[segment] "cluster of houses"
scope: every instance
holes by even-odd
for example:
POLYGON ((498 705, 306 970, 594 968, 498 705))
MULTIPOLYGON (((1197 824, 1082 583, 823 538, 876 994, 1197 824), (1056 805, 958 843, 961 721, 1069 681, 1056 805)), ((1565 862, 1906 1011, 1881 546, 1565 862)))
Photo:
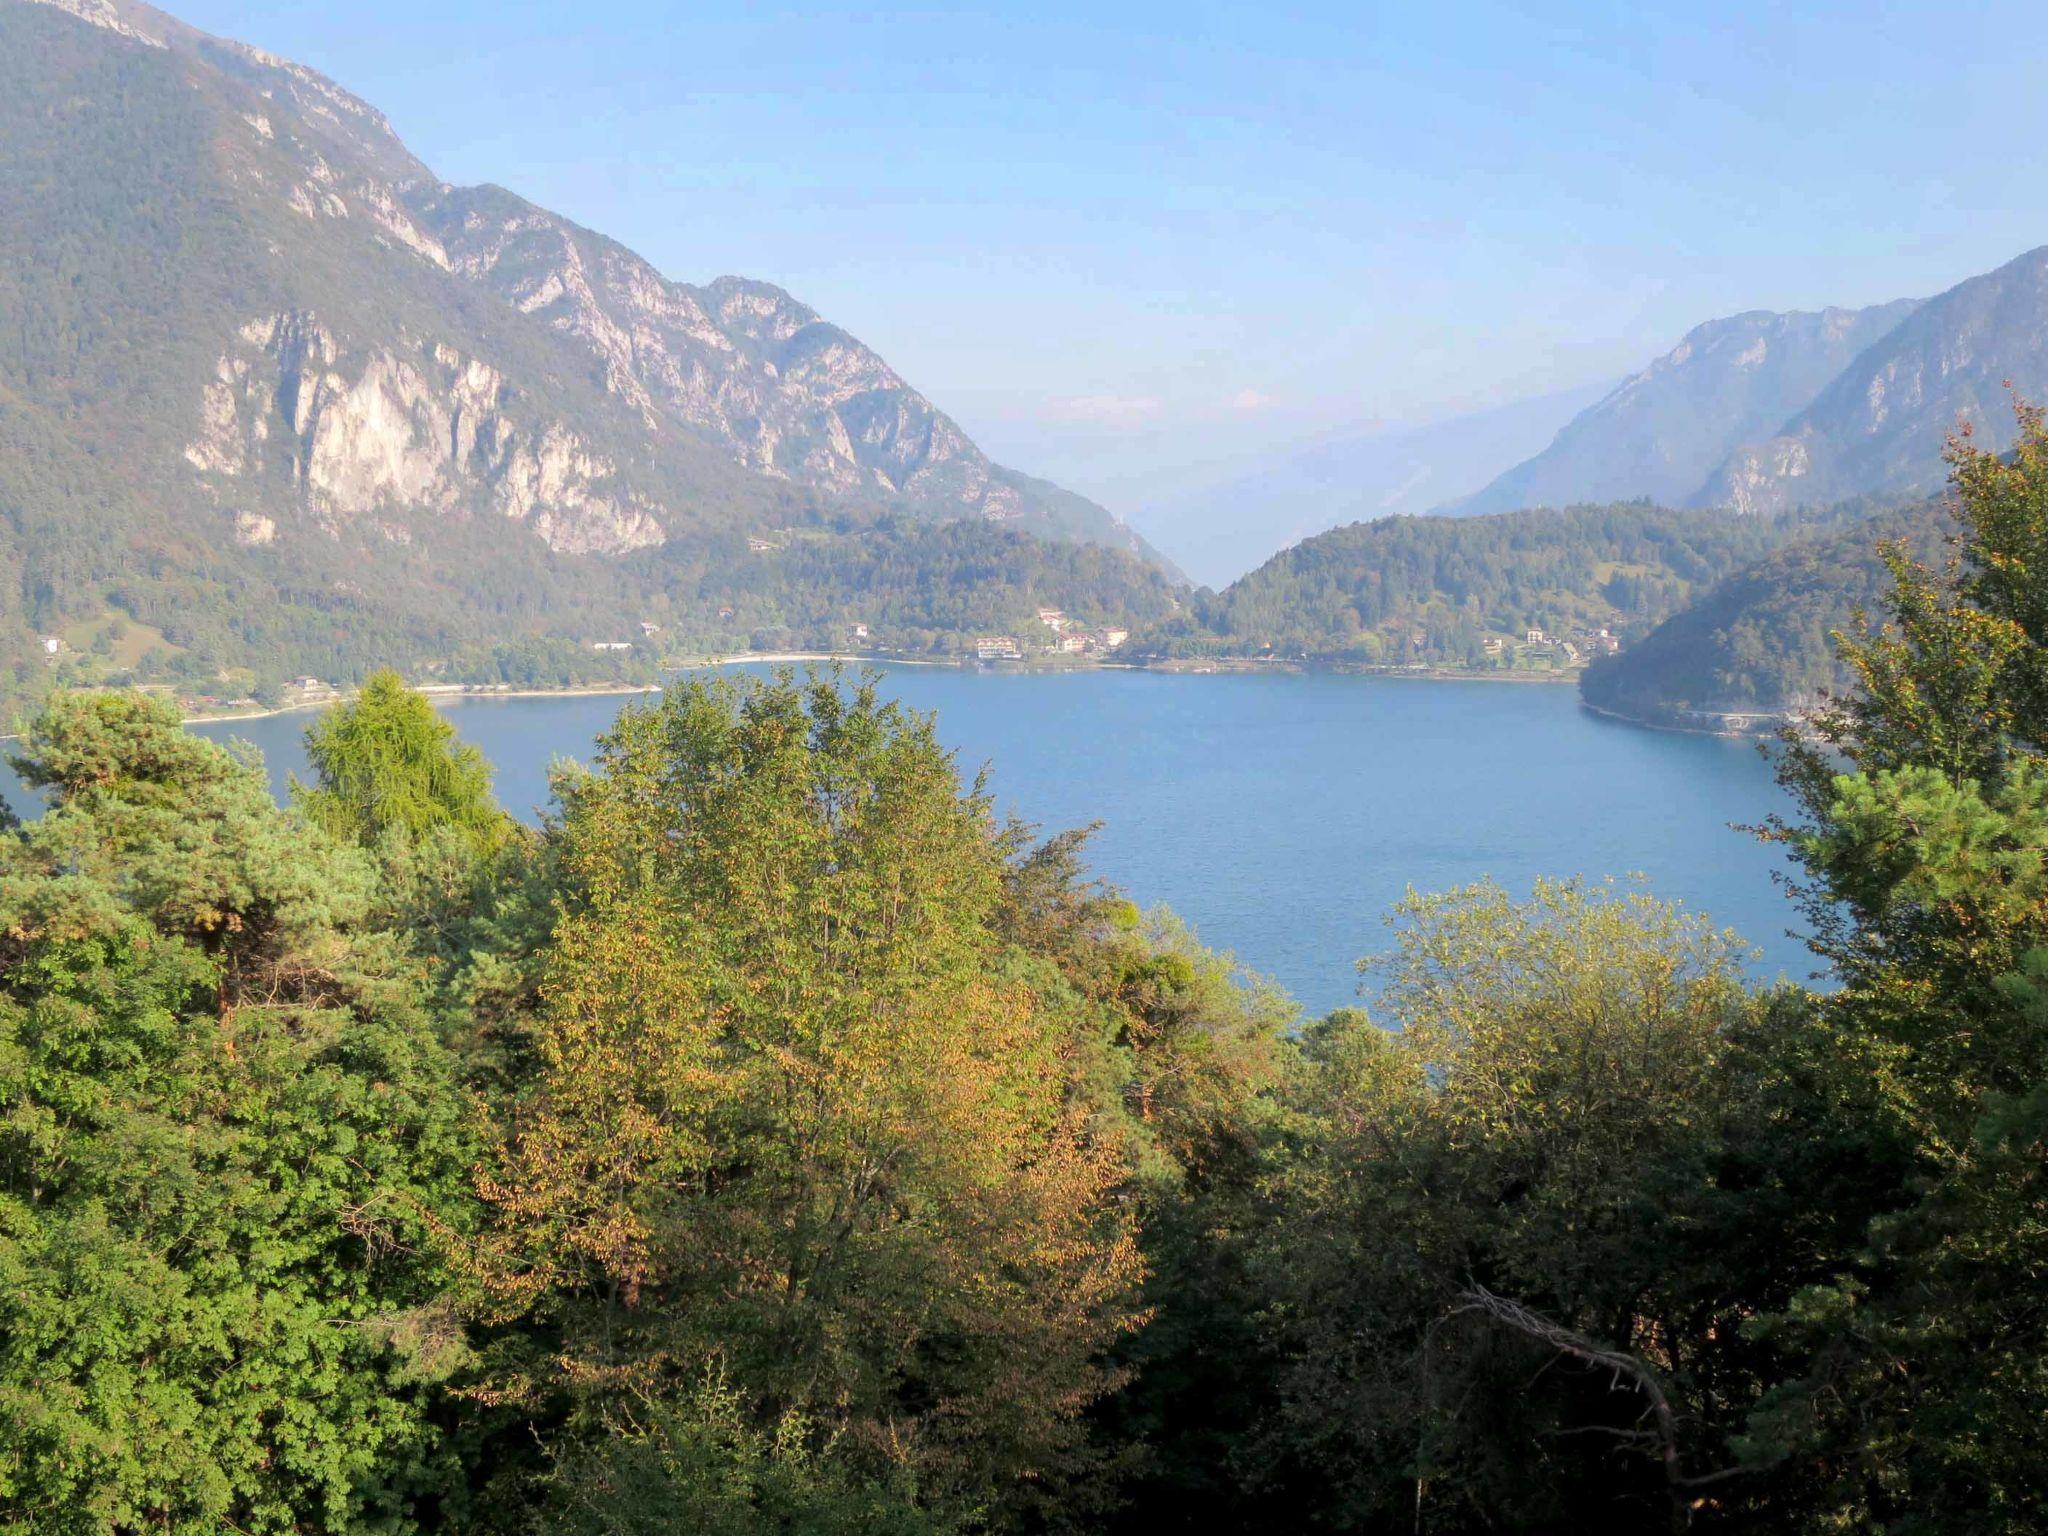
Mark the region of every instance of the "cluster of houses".
MULTIPOLYGON (((1048 634, 1026 641, 1012 635, 983 635, 974 640, 975 655, 983 661, 1022 660, 1028 655, 1102 656, 1117 650, 1129 640, 1129 629, 1118 626, 1089 626, 1069 618, 1061 609, 1039 608, 1036 619, 1048 634)), ((608 639, 585 642, 590 650, 602 653, 629 652, 639 644, 650 644, 663 631, 658 623, 642 620, 639 625, 642 642, 608 639)), ((871 630, 867 622, 848 622, 845 631, 849 641, 857 645, 871 641, 871 630)), ((732 619, 735 610, 728 606, 718 609, 720 619, 732 619)))
MULTIPOLYGON (((1116 651, 1129 640, 1129 630, 1114 626, 1092 627, 1070 618, 1060 609, 1038 608, 1037 621, 1050 633, 1049 637, 1033 640, 1028 647, 1031 652, 1075 656, 1102 655, 1116 651)), ((1027 652, 1027 645, 1013 635, 978 636, 975 645, 977 658, 984 661, 1022 660, 1027 652)))
MULTIPOLYGON (((598 652, 627 652, 634 649, 634 642, 622 640, 589 641, 589 649, 598 652)), ((661 633, 661 625, 643 619, 638 626, 644 642, 650 642, 661 633)), ((729 616, 731 610, 721 610, 721 616, 729 616)))
MULTIPOLYGON (((1531 627, 1526 630, 1524 643, 1513 645, 1512 654, 1516 660, 1550 658, 1575 667, 1596 656, 1617 654, 1621 648, 1620 638, 1607 627, 1576 630, 1569 636, 1548 633, 1539 627, 1531 627)), ((1483 642, 1483 653, 1491 657, 1507 655, 1511 642, 1499 637, 1490 637, 1483 642)))

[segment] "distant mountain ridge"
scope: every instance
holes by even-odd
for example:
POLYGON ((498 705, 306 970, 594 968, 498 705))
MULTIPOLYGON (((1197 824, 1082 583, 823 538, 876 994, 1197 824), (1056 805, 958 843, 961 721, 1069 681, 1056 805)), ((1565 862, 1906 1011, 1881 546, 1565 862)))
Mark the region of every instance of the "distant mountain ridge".
POLYGON ((1912 299, 1872 307, 1786 313, 1750 312, 1704 323, 1691 331, 1672 349, 1574 418, 1541 453, 1507 471, 1473 497, 1445 509, 1467 514, 1638 498, 1675 506, 1713 504, 1701 495, 1703 487, 1741 446, 1775 432, 1811 401, 1866 348, 1899 325, 1920 306, 1912 299))
POLYGON ((1834 500, 1860 494, 1919 495, 1936 491, 1946 479, 1942 448, 1949 432, 1966 423, 1985 445, 2003 449, 2012 439, 2011 391, 2038 400, 2048 397, 2048 247, 2042 247, 1954 287, 1922 305, 1858 356, 1769 440, 1735 452, 1700 492, 1700 500, 1753 511, 1834 500))
POLYGON ((1926 300, 1903 300, 1859 310, 1743 314, 1699 325, 1675 348, 1567 424, 1545 450, 1502 474, 1480 493, 1442 510, 1473 513, 1641 496, 1681 506, 1725 506, 1752 513, 1870 496, 1898 498, 1929 494, 1943 483, 1941 448, 1948 433, 1964 423, 1994 449, 2010 442, 2009 389, 2032 399, 2048 398, 2048 247, 2042 247, 1926 300))

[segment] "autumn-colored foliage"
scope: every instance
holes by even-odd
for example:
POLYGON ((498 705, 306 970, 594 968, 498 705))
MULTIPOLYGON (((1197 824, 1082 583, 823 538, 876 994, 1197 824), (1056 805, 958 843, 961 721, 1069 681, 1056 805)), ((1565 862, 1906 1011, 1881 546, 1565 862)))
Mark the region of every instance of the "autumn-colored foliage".
POLYGON ((561 902, 533 1031, 539 1071, 509 1113, 504 1148, 485 1176, 505 1304, 561 1315, 561 1367, 581 1389, 691 1381, 714 1359, 778 1412, 794 1410, 880 1467, 906 1461, 935 1489, 968 1501, 1023 1500, 1076 1470, 1085 1406, 1111 1383, 1103 1354, 1134 1321, 1138 1257, 1129 1213, 1114 1197, 1127 1172, 1119 1128, 1082 1092, 1070 1019, 1009 970, 994 920, 1004 891, 1004 846, 981 796, 963 793, 927 722, 878 702, 871 688, 787 681, 689 686, 622 716, 589 771, 562 785, 561 902))

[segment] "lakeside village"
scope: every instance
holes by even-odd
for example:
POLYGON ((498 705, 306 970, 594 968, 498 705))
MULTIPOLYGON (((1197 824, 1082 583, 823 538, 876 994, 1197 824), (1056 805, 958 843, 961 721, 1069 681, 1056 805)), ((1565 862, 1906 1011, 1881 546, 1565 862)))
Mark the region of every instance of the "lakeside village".
MULTIPOLYGON (((1128 642, 1129 630, 1118 627, 1093 628, 1070 618, 1059 609, 1040 607, 1036 612, 1038 623, 1049 635, 1034 635, 1026 639, 1008 635, 978 636, 973 651, 978 662, 1021 661, 1035 656, 1098 657, 1116 652, 1128 642)), ((856 626, 864 639, 866 626, 856 626)))
MULTIPOLYGON (((63 670, 58 680, 70 687, 128 686, 172 696, 186 718, 226 718, 327 705, 348 697, 349 686, 306 674, 258 688, 245 673, 208 678, 167 676, 157 662, 178 649, 151 627, 112 617, 75 635, 39 636, 46 664, 63 670)), ((1269 646, 1251 655, 1170 657, 1129 654, 1130 631, 1122 626, 1089 624, 1052 607, 1039 607, 1034 625, 1019 634, 977 634, 946 659, 921 653, 913 659, 975 666, 1087 666, 1126 656, 1130 664, 1197 672, 1317 665, 1316 657, 1284 657, 1269 646)), ((650 687, 663 670, 679 666, 750 659, 752 651, 684 656, 673 651, 661 624, 642 619, 635 639, 609 637, 561 643, 626 665, 608 678, 571 667, 548 679, 449 681, 442 666, 431 665, 410 681, 423 692, 437 696, 504 696, 527 692, 616 691, 622 687, 650 687)), ((1597 657, 1618 653, 1623 643, 1610 628, 1586 626, 1563 635, 1530 625, 1519 637, 1491 634, 1464 665, 1414 661, 1390 664, 1353 658, 1320 658, 1338 670, 1409 675, 1484 675, 1569 679, 1597 657)), ((1778 728, 1784 717, 1754 710, 1737 713, 1696 709, 1668 722, 1685 729, 1740 735, 1778 728)), ((890 660, 890 648, 873 644, 868 623, 851 620, 843 625, 844 642, 830 652, 758 652, 762 660, 797 660, 834 655, 890 660)), ((1428 642, 1425 633, 1407 637, 1418 651, 1428 642)))
POLYGON ((1621 640, 1607 626, 1593 629, 1583 629, 1570 636, 1553 635, 1538 627, 1527 628, 1524 642, 1513 647, 1512 658, 1507 655, 1509 643, 1499 637, 1490 637, 1482 642, 1482 653, 1489 658, 1511 659, 1519 663, 1539 662, 1576 668, 1596 657, 1617 654, 1621 648, 1621 640))

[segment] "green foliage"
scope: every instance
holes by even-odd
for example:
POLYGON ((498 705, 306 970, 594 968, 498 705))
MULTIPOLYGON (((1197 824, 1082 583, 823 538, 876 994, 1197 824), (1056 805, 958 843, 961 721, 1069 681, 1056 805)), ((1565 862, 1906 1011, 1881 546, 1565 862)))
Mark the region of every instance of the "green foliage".
POLYGON ((871 686, 783 678, 772 683, 692 682, 624 715, 600 747, 594 772, 561 783, 559 912, 533 1023, 537 1069, 483 1185, 497 1216, 491 1284, 508 1316, 535 1315, 558 1339, 526 1390, 568 1390, 592 1411, 621 1389, 651 1392, 722 1357, 752 1399, 800 1418, 877 1475, 913 1474, 942 1505, 985 1506, 1005 1525, 1079 1478, 1090 1462, 1077 1411, 1108 1387, 1101 1354, 1132 1321, 1136 1249, 1114 1194, 1125 1173, 1122 1136, 1088 1112, 1068 1019, 1006 965, 995 921, 1004 890, 1005 846, 978 790, 965 796, 929 722, 879 702, 871 686))
POLYGON ((1958 560, 1938 573, 1887 545, 1890 627, 1842 648, 1856 685, 1784 759, 1799 818, 1770 828, 1802 862, 1805 912, 1839 990, 1753 992, 1734 936, 1626 886, 1540 882, 1526 901, 1488 885, 1406 901, 1373 1004, 1298 1028, 1286 999, 1086 875, 1085 836, 999 825, 921 718, 838 676, 695 682, 626 711, 538 835, 512 828, 489 801, 487 767, 389 675, 311 733, 319 784, 279 811, 257 766, 183 733, 169 704, 126 694, 59 695, 30 727, 18 765, 51 809, 0 834, 0 1507, 25 1531, 455 1531, 816 1533, 1702 1530, 2030 1536, 2041 1529, 2048 1112, 2048 429, 2030 412, 2010 459, 1957 445, 1958 560))
POLYGON ((2000 1532, 2035 1529, 2048 1383, 2040 1371, 2039 1233, 2048 1227, 2048 1130, 2040 1111, 2048 1070, 2038 982, 2048 964, 2048 810, 2042 680, 2048 669, 2048 434, 2039 410, 2021 405, 2017 447, 2006 457, 1976 449, 1966 434, 1950 444, 1958 533, 1956 558, 1944 572, 1928 571, 1896 543, 1883 552, 1895 584, 1887 630, 1843 647, 1858 688, 1816 717, 1817 741, 1792 743, 1784 771, 1803 818, 1775 829, 1802 862, 1819 944, 1845 983, 1824 1005, 1830 1028, 1872 1065, 1876 1131, 1902 1149, 1910 1177, 1870 1206, 1866 1248, 1760 1326, 1810 1361, 1761 1405, 1753 1446, 1772 1455, 1814 1457, 1834 1520, 1903 1531, 2000 1532))
POLYGON ((747 1405, 726 1379, 713 1373, 678 1403, 631 1402, 607 1408, 604 1438, 568 1454, 550 1475, 551 1502, 539 1525, 550 1536, 663 1536, 683 1530, 708 1536, 934 1536, 968 1527, 965 1521, 935 1513, 919 1503, 914 1483, 900 1470, 882 1479, 864 1475, 828 1440, 821 1449, 811 1424, 790 1410, 769 1429, 759 1428, 747 1405))
POLYGON ((1696 917, 1614 888, 1543 884, 1526 904, 1489 885, 1404 903, 1382 993, 1395 1033, 1356 1012, 1335 1017, 1309 1035, 1272 1165, 1277 1216, 1255 1242, 1254 1270, 1279 1339, 1279 1408, 1239 1451, 1252 1486, 1291 1505, 1300 1521, 1371 1530, 1421 1516, 1426 1529, 1575 1529, 1629 1510, 1645 1525, 1691 1492, 1667 1483, 1666 1451, 1685 1479, 1719 1470, 1729 1426, 1712 1405, 1738 1308, 1673 1262, 1667 1200, 1700 1170, 1725 1113, 1719 1080, 1728 1040, 1754 1007, 1740 984, 1741 948, 1696 917), (1650 1392, 1479 1306, 1490 1295, 1627 1362, 1686 1409, 1682 1444, 1645 1429, 1650 1392))
POLYGON ((398 1530, 450 1483, 453 1458, 428 1423, 429 1382, 460 1362, 435 1265, 422 1254, 432 1213, 452 1198, 466 1155, 447 1063, 398 954, 362 926, 369 872, 360 857, 297 825, 270 802, 259 769, 183 732, 170 709, 132 696, 61 700, 38 722, 16 767, 55 795, 51 811, 0 846, 0 1335, 0 1504, 28 1532, 398 1530))
MULTIPOLYGON (((1143 638, 1169 656, 1263 656, 1395 666, 1420 664, 1495 670, 1514 668, 1529 629, 1568 639, 1603 627, 1632 639, 1645 633, 1716 581, 1778 547, 1856 518, 1859 507, 1748 517, 1717 510, 1675 511, 1639 502, 1466 517, 1396 517, 1330 530, 1282 552, 1220 594, 1201 593, 1186 612, 1143 638), (1502 642, 1497 654, 1486 651, 1488 639, 1502 642)), ((1567 657, 1547 651, 1523 656, 1520 665, 1565 668, 1567 657)))
POLYGON ((1878 611, 1887 599, 1892 576, 1873 542, 1900 538, 1923 561, 1937 554, 1945 521, 1934 503, 1899 511, 1874 513, 1868 525, 1801 541, 1728 577, 1616 656, 1596 660, 1580 678, 1581 696, 1600 709, 1649 723, 1684 726, 1706 724, 1699 716, 1754 712, 1777 715, 1805 711, 1854 681, 1836 648, 1836 632, 1863 633, 1865 613, 1878 611))
POLYGON ((510 835, 510 820, 490 796, 490 768, 475 747, 456 743, 454 730, 423 696, 406 688, 398 674, 385 668, 369 676, 357 698, 322 714, 306 731, 307 756, 317 776, 316 788, 299 790, 296 800, 309 819, 338 841, 373 847, 393 835, 414 846, 439 828, 452 828, 481 853, 488 853, 510 835))

